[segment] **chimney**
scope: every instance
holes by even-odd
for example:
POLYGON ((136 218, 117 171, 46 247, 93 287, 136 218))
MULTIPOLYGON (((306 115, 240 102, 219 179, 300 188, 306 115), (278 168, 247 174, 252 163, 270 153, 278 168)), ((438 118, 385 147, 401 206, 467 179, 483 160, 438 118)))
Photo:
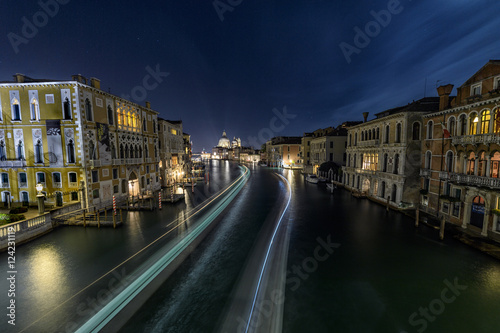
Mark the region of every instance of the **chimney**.
POLYGON ((75 81, 76 81, 80 83, 87 84, 87 81, 85 77, 80 74, 76 74, 78 75, 72 75, 72 80, 75 81))
POLYGON ((437 89, 440 100, 439 111, 441 111, 449 107, 449 95, 450 95, 452 91, 454 86, 452 84, 448 84, 443 86, 439 86, 437 89))
POLYGON ((18 83, 24 83, 25 81, 25 76, 24 74, 16 73, 14 76, 15 82, 18 83))
POLYGON ((363 112, 362 115, 363 113, 364 122, 367 122, 367 117, 368 119, 369 112, 363 112))
POLYGON ((90 85, 95 88, 100 90, 100 80, 96 78, 92 77, 91 79, 90 77, 90 85))
POLYGON ((151 105, 149 101, 146 101, 145 104, 146 108, 151 109, 151 105))

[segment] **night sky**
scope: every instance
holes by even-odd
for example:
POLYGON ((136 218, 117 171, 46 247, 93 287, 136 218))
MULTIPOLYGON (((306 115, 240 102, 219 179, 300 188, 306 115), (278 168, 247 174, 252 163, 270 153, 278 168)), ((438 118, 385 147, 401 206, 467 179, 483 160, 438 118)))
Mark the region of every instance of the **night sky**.
MULTIPOLYGON (((362 112, 369 111, 371 119, 375 113, 427 96, 436 96, 436 84, 451 83, 458 87, 489 60, 500 58, 500 1, 449 0, 353 1, 321 0, 290 0, 286 1, 228 0, 216 1, 219 13, 211 0, 145 1, 63 1, 56 12, 51 5, 51 16, 39 13, 42 9, 37 1, 3 0, 0 5, 2 31, 0 59, 0 81, 11 80, 14 73, 22 73, 34 78, 69 80, 73 74, 100 78, 102 89, 119 96, 131 95, 134 88, 141 87, 149 69, 162 71, 157 87, 148 91, 146 97, 137 94, 129 99, 143 105, 147 99, 163 119, 183 119, 185 133, 191 133, 195 151, 211 150, 225 128, 229 137, 240 136, 244 143, 262 144, 270 132, 274 135, 301 135, 305 132, 336 125, 347 120, 362 120, 362 112), (370 29, 371 39, 358 38, 356 52, 351 51, 349 64, 340 45, 355 47, 356 27, 370 29), (286 126, 274 119, 273 109, 282 113, 285 107, 289 116, 286 126), (391 17, 380 15, 383 24, 374 24, 375 19, 371 12, 387 11, 390 7, 391 17), (26 28, 26 22, 39 24, 36 32, 26 28)), ((41 0, 51 4, 56 0, 41 0)))

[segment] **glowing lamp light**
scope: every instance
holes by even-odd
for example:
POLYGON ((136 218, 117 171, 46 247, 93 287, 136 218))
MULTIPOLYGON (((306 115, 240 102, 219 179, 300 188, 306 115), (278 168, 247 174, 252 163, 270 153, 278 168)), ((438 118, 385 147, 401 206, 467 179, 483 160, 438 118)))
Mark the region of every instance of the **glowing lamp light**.
POLYGON ((479 120, 478 116, 476 116, 473 121, 475 123, 477 123, 479 120))
POLYGON ((38 183, 35 188, 36 188, 36 189, 38 192, 39 195, 43 189, 43 185, 40 183, 38 183))

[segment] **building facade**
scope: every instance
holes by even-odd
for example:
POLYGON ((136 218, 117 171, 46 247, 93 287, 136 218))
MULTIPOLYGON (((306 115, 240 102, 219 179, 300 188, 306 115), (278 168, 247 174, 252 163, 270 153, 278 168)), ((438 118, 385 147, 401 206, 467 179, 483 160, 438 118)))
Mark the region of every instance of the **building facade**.
POLYGON ((340 166, 346 166, 346 161, 347 131, 344 129, 333 129, 314 137, 310 141, 310 161, 313 173, 316 173, 321 165, 326 162, 332 162, 340 166))
MULTIPOLYGON (((395 108, 378 113, 374 119, 352 127, 348 128, 347 155, 347 162, 343 170, 343 184, 349 189, 364 192, 367 196, 380 201, 390 200, 391 205, 402 207, 417 206, 419 201, 419 168, 421 160, 422 115, 439 109, 439 98, 424 98, 406 106, 395 108)), ((364 113, 366 121, 368 113, 364 113)))
POLYGON ((302 146, 302 137, 276 137, 266 142, 266 148, 267 158, 269 166, 288 168, 302 168, 301 152, 302 146))
POLYGON ((161 186, 168 186, 178 180, 184 170, 185 153, 183 133, 183 126, 182 121, 178 121, 166 120, 162 118, 158 118, 159 129, 160 171, 161 186))
POLYGON ((437 217, 443 217, 450 222, 492 238, 500 239, 500 226, 498 214, 500 205, 500 61, 490 61, 457 89, 457 96, 450 98, 453 85, 439 86, 438 91, 440 98, 440 111, 424 115, 424 125, 425 135, 422 146, 421 193, 421 210, 437 217))
POLYGON ((78 200, 78 190, 84 191, 81 200, 84 207, 96 207, 110 204, 114 195, 119 197, 154 191, 159 185, 158 163, 159 159, 157 125, 157 112, 151 109, 149 105, 141 106, 100 90, 100 81, 94 78, 88 79, 76 74, 70 81, 53 81, 32 79, 17 73, 14 82, 0 82, 0 101, 2 117, 0 121, 0 167, 2 171, 2 200, 27 204, 34 204, 37 194, 34 186, 41 183, 48 202, 58 205, 78 200))

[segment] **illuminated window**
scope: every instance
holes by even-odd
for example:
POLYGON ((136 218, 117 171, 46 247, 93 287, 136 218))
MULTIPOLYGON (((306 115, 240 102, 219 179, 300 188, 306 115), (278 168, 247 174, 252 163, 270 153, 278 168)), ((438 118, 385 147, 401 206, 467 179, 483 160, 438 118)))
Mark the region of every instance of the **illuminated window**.
POLYGON ((12 102, 12 120, 17 121, 21 120, 21 115, 19 102, 15 97, 12 102))
POLYGON ((30 112, 31 120, 40 120, 39 109, 38 101, 35 99, 33 99, 30 105, 30 112))
POLYGON ((491 116, 490 110, 486 110, 482 112, 481 119, 481 134, 485 134, 489 133, 489 127, 491 116))
POLYGON ((477 132, 477 128, 479 120, 477 113, 474 112, 470 114, 469 119, 469 135, 474 135, 478 134, 477 132))

